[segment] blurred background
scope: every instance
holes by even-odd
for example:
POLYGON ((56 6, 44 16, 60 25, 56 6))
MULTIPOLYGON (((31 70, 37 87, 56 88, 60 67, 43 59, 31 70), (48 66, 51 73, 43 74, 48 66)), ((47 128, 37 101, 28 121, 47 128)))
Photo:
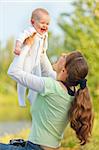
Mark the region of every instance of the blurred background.
MULTIPOLYGON (((14 57, 13 53, 14 45, 16 39, 20 32, 26 28, 30 25, 30 20, 32 11, 36 8, 41 7, 46 9, 49 11, 51 18, 51 23, 49 29, 49 45, 47 53, 52 63, 61 53, 70 52, 76 50, 78 50, 82 52, 86 58, 88 62, 89 67, 88 84, 90 91, 92 99, 95 118, 92 136, 89 143, 81 149, 88 150, 99 150, 99 126, 98 128, 99 120, 99 51, 98 53, 99 45, 99 0, 80 0, 50 1, 39 0, 33 1, 18 1, 20 0, 14 1, 9 1, 3 0, 5 1, 0 1, 0 142, 8 143, 11 138, 22 138, 27 139, 30 131, 31 122, 30 111, 30 106, 28 101, 26 99, 27 107, 23 108, 19 107, 17 95, 16 90, 16 83, 7 76, 7 70, 10 64, 14 57)), ((64 137, 62 141, 62 145, 61 149, 72 150, 80 150, 79 144, 73 132, 68 125, 64 137)))

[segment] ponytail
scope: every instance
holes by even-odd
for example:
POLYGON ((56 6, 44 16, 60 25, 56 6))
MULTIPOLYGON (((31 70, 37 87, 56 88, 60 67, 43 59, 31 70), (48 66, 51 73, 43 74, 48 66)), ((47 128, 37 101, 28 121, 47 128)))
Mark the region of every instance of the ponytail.
POLYGON ((75 130, 77 137, 80 141, 80 144, 83 145, 87 143, 89 138, 91 134, 93 124, 93 120, 92 105, 91 100, 88 89, 87 87, 83 88, 80 88, 75 94, 74 100, 71 107, 69 112, 69 116, 71 128, 73 128, 75 130))
POLYGON ((87 62, 84 57, 80 52, 76 51, 73 52, 66 56, 66 63, 65 67, 67 72, 66 80, 64 84, 65 86, 70 88, 67 88, 68 94, 72 96, 74 95, 74 99, 70 109, 69 114, 70 123, 71 127, 75 130, 77 137, 80 141, 80 144, 83 145, 87 143, 89 138, 91 134, 93 123, 93 118, 92 105, 90 95, 87 86, 87 82, 86 78, 88 74, 88 66, 87 62), (75 90, 70 89, 71 87, 76 87, 78 86, 80 87, 76 92, 75 88, 73 89, 75 90))

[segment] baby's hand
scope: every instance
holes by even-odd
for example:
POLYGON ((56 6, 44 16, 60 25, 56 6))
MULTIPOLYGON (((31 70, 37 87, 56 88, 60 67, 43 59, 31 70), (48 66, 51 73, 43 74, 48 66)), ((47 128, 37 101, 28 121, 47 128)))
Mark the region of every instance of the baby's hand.
POLYGON ((21 45, 22 45, 20 41, 17 40, 15 45, 14 54, 19 55, 20 55, 21 51, 21 45))
POLYGON ((21 49, 17 47, 15 47, 14 52, 15 55, 20 55, 21 51, 21 49))
POLYGON ((33 35, 25 39, 24 44, 30 46, 33 44, 34 38, 36 33, 33 34, 33 35))

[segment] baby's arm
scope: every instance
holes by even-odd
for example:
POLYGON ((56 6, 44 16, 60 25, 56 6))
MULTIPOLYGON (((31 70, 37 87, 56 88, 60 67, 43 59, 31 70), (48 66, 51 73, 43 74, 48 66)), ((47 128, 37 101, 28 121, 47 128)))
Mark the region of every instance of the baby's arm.
POLYGON ((23 46, 23 43, 25 40, 26 39, 31 36, 32 36, 34 32, 35 32, 33 27, 30 27, 28 28, 21 33, 20 34, 17 40, 16 40, 14 52, 16 55, 20 55, 22 44, 23 46))

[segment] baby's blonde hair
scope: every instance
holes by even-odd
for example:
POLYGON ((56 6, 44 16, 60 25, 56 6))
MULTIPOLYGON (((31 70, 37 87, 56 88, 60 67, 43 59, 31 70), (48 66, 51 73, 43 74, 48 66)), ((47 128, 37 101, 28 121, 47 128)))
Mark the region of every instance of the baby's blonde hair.
POLYGON ((34 19, 39 20, 40 18, 40 12, 45 14, 49 16, 49 14, 47 10, 43 8, 39 8, 35 9, 32 13, 31 20, 34 19))

